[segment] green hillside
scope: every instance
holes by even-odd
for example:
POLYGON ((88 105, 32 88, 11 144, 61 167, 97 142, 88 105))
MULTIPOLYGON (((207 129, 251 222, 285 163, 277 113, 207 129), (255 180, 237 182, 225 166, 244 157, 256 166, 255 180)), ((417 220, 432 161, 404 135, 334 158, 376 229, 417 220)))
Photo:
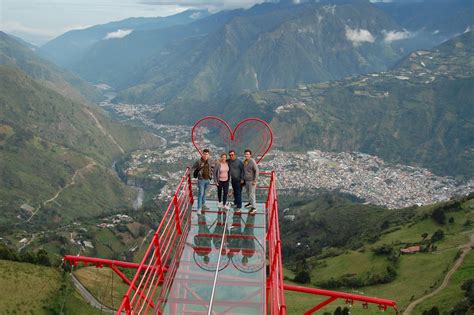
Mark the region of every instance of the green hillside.
POLYGON ((12 227, 10 223, 19 220, 15 217, 20 213, 21 221, 28 219, 39 208, 41 216, 50 213, 44 219, 48 221, 55 217, 60 221, 64 219, 69 220, 80 215, 96 213, 131 204, 131 199, 135 196, 135 192, 121 183, 117 177, 109 169, 114 159, 127 151, 142 147, 160 145, 158 139, 136 128, 129 127, 112 121, 96 110, 70 100, 38 83, 17 69, 0 66, 0 154, 2 162, 0 166, 1 195, 2 199, 0 221, 6 230, 12 227), (28 211, 19 208, 25 203, 35 209, 28 211))
POLYGON ((61 313, 68 314, 101 314, 101 312, 89 306, 75 290, 66 275, 56 268, 33 265, 28 263, 23 263, 0 260, 0 284, 2 288, 8 288, 8 290, 3 289, 0 305, 3 314, 57 314, 61 313))
MULTIPOLYGON (((413 209, 389 210, 378 221, 385 226, 377 232, 373 231, 371 219, 376 221, 377 214, 373 215, 369 212, 362 216, 355 206, 346 205, 346 211, 337 211, 341 206, 326 210, 317 209, 315 204, 290 208, 290 212, 297 214, 294 222, 298 223, 298 218, 303 218, 307 225, 315 227, 296 230, 291 227, 282 229, 282 240, 286 240, 288 233, 283 230, 291 230, 293 234, 299 233, 301 237, 301 245, 296 247, 302 248, 315 238, 319 238, 316 243, 330 243, 333 238, 338 236, 338 231, 334 230, 332 235, 321 235, 320 230, 327 228, 318 226, 318 222, 332 218, 336 222, 340 222, 341 231, 350 231, 353 236, 344 243, 320 250, 318 254, 307 258, 303 255, 295 256, 283 262, 293 270, 285 272, 287 281, 305 272, 309 272, 309 281, 306 285, 391 299, 396 301, 400 310, 404 310, 410 302, 423 296, 436 289, 459 256, 461 247, 470 248, 469 239, 473 235, 474 207, 474 196, 471 196, 449 202, 413 209), (415 245, 421 246, 422 252, 410 255, 399 255, 400 249, 415 245), (400 211, 404 211, 410 215, 403 221, 395 223, 400 211), (359 236, 372 228, 372 237, 365 241, 359 236), (439 220, 438 213, 443 213, 445 220, 444 224, 437 223, 434 217, 439 220), (351 221, 355 223, 350 227, 345 227, 343 223, 351 221), (441 230, 444 235, 441 239, 433 235, 439 235, 441 230), (306 238, 303 234, 309 234, 306 238)), ((463 293, 460 287, 463 282, 474 277, 474 257, 472 252, 467 255, 460 269, 455 272, 447 287, 438 294, 425 301, 416 308, 415 315, 420 313, 436 305, 441 312, 448 311, 463 299, 463 293)), ((318 299, 292 292, 287 295, 287 299, 290 313, 299 313, 312 307, 318 299)), ((359 303, 351 309, 351 314, 377 314, 376 306, 364 311, 359 303)), ((344 306, 344 302, 333 304, 326 309, 332 313, 337 306, 344 306)))
POLYGON ((60 94, 80 102, 89 101, 97 101, 103 98, 100 92, 95 88, 75 75, 42 58, 33 51, 22 43, 5 33, 0 31, 0 65, 18 68, 43 85, 54 90, 60 94))

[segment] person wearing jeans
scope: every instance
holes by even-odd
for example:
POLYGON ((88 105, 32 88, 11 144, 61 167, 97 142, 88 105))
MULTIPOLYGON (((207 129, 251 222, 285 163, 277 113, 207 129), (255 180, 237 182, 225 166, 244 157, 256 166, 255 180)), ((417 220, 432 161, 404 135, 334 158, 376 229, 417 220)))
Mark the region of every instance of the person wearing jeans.
POLYGON ((196 161, 191 169, 192 173, 197 170, 198 186, 198 193, 197 210, 203 212, 204 209, 209 209, 205 205, 205 197, 206 191, 209 185, 212 178, 212 174, 213 170, 212 163, 209 159, 209 150, 204 148, 201 158, 196 161))
POLYGON ((242 206, 242 186, 244 183, 244 166, 242 160, 238 159, 235 151, 230 149, 229 154, 229 158, 228 163, 230 171, 231 183, 233 191, 234 199, 234 203, 232 206, 236 208, 234 213, 240 213, 242 206))
POLYGON ((244 166, 244 177, 245 185, 249 202, 244 207, 250 207, 249 214, 253 216, 256 212, 256 196, 255 196, 258 177, 258 173, 259 171, 258 166, 254 159, 251 157, 252 153, 248 148, 244 152, 245 161, 243 162, 244 166))
POLYGON ((207 208, 205 204, 206 200, 206 191, 208 187, 210 184, 210 180, 208 179, 200 179, 202 180, 198 180, 198 197, 197 210, 199 211, 207 208))
POLYGON ((219 160, 216 164, 214 168, 214 177, 217 184, 218 196, 218 207, 228 209, 227 202, 227 198, 229 187, 229 165, 227 162, 227 153, 222 153, 219 160))

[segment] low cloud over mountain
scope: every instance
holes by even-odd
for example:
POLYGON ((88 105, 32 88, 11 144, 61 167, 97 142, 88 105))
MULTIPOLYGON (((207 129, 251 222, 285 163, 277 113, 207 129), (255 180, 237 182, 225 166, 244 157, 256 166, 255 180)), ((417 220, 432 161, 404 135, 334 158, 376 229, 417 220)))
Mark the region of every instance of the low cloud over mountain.
POLYGON ((122 38, 132 33, 134 31, 131 29, 118 29, 118 30, 114 32, 110 32, 103 38, 106 39, 113 39, 122 38))

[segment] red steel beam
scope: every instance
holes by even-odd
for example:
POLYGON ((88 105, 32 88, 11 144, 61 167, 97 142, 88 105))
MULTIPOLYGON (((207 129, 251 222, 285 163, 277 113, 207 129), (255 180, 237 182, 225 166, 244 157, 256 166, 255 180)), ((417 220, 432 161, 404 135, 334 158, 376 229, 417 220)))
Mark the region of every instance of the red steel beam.
POLYGON ((329 304, 335 300, 337 300, 337 297, 331 297, 317 305, 311 309, 305 312, 304 315, 310 315, 316 311, 320 309, 329 304))
POLYGON ((286 290, 325 296, 343 299, 356 301, 360 301, 374 304, 387 306, 392 307, 396 309, 396 302, 392 300, 377 298, 354 294, 328 290, 298 286, 294 285, 284 284, 284 289, 286 290))
MULTIPOLYGON (((64 261, 68 261, 71 263, 75 264, 78 262, 82 262, 86 264, 94 264, 97 266, 101 266, 105 265, 110 266, 114 266, 127 268, 134 269, 138 269, 140 265, 136 263, 127 262, 121 261, 98 258, 83 256, 79 256, 67 255, 65 256, 64 257, 64 261)), ((144 269, 146 269, 150 268, 154 269, 156 267, 151 267, 147 265, 143 265, 144 269)))

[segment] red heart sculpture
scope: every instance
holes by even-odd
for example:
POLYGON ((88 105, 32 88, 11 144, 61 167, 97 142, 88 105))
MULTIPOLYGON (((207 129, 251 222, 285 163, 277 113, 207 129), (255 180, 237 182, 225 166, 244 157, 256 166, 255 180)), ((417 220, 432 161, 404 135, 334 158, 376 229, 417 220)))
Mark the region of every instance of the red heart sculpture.
POLYGON ((193 144, 202 157, 202 151, 208 139, 205 139, 205 134, 209 132, 213 128, 217 129, 227 149, 232 149, 236 150, 237 154, 243 154, 243 149, 251 149, 254 158, 258 164, 270 149, 273 142, 273 134, 269 124, 258 118, 248 118, 238 123, 233 130, 230 127, 223 119, 213 116, 207 116, 198 121, 192 129, 192 140, 193 144))

